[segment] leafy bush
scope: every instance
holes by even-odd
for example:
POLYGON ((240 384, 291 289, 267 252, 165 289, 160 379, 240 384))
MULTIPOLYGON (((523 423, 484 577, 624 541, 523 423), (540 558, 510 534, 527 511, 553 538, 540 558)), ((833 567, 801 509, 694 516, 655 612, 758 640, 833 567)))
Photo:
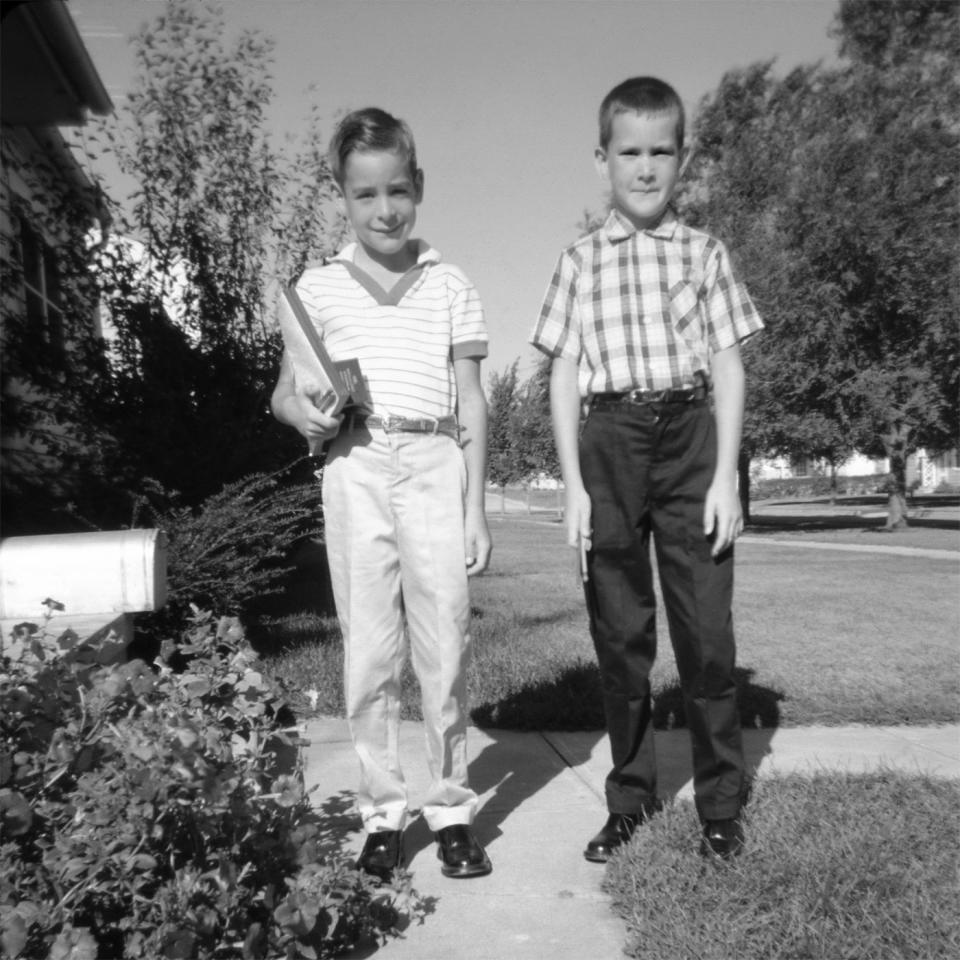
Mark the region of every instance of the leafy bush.
POLYGON ((150 482, 134 513, 134 522, 143 521, 166 532, 168 540, 168 596, 163 612, 140 622, 161 630, 189 615, 191 604, 232 614, 240 614, 254 604, 281 592, 291 566, 287 559, 293 544, 301 537, 322 532, 322 510, 319 484, 313 474, 300 481, 285 471, 278 475, 255 474, 228 485, 195 508, 182 504, 179 497, 150 482))
POLYGON ((296 733, 277 724, 285 705, 280 688, 262 673, 236 622, 194 611, 185 644, 166 643, 154 671, 142 661, 103 667, 70 630, 55 640, 58 651, 52 655, 44 626, 22 623, 0 661, 0 857, 6 868, 0 876, 0 952, 12 958, 220 958, 328 958, 365 935, 388 936, 402 913, 418 909, 407 879, 380 888, 341 859, 320 857, 321 824, 304 796, 296 733), (179 673, 170 666, 175 652, 185 665, 179 673))

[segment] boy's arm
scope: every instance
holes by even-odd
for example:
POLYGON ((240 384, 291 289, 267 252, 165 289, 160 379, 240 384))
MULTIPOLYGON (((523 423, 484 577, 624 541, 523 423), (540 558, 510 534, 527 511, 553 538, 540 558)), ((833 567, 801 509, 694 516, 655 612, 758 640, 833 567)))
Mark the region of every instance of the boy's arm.
POLYGON ((732 545, 743 529, 742 512, 737 489, 737 467, 742 428, 744 401, 744 371, 739 348, 736 344, 713 355, 711 362, 717 435, 717 461, 714 476, 707 493, 704 508, 704 534, 715 537, 711 553, 715 557, 732 545))
POLYGON ((292 364, 284 351, 277 383, 271 397, 271 411, 276 419, 297 429, 310 443, 318 446, 336 436, 343 416, 331 417, 323 413, 315 406, 310 398, 297 390, 292 364))
POLYGON ((453 361, 457 387, 459 421, 463 430, 462 444, 467 478, 467 488, 465 506, 465 558, 468 576, 480 575, 488 566, 491 550, 491 541, 485 513, 485 483, 487 464, 487 406, 480 379, 480 360, 476 358, 463 358, 453 361))
POLYGON ((565 488, 567 543, 573 547, 580 546, 584 553, 590 549, 592 533, 591 520, 591 503, 582 481, 579 460, 579 431, 581 402, 578 385, 578 365, 572 361, 561 357, 553 357, 550 378, 550 406, 557 453, 565 488))

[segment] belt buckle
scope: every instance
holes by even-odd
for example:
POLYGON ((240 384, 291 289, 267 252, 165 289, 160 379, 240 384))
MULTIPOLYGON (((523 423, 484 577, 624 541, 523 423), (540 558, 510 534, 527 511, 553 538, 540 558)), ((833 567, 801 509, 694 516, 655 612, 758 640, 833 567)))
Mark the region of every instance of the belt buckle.
POLYGON ((402 418, 394 414, 388 414, 387 416, 381 418, 382 423, 382 427, 385 433, 391 433, 396 432, 401 428, 402 418))
POLYGON ((435 436, 438 434, 440 426, 440 421, 438 417, 435 416, 431 417, 425 417, 422 421, 425 425, 432 424, 432 430, 426 431, 435 436))

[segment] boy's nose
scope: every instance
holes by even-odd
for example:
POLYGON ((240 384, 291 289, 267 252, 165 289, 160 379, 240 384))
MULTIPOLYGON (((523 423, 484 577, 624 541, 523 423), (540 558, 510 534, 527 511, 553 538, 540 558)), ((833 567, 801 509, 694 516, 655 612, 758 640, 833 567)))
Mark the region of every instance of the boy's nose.
POLYGON ((378 217, 384 220, 391 220, 394 216, 394 211, 391 203, 389 197, 384 196, 379 198, 376 207, 376 212, 378 217))

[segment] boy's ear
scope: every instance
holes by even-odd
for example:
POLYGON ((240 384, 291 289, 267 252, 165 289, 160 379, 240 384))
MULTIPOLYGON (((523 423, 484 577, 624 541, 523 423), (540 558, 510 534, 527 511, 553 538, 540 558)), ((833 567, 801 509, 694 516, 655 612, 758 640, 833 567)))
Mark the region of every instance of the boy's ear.
POLYGON ((607 152, 602 146, 596 146, 594 153, 594 160, 596 169, 600 178, 604 181, 609 181, 609 170, 607 164, 607 152))
POLYGON ((422 201, 424 192, 424 174, 422 169, 418 168, 415 172, 414 177, 414 191, 415 203, 419 204, 422 201))

